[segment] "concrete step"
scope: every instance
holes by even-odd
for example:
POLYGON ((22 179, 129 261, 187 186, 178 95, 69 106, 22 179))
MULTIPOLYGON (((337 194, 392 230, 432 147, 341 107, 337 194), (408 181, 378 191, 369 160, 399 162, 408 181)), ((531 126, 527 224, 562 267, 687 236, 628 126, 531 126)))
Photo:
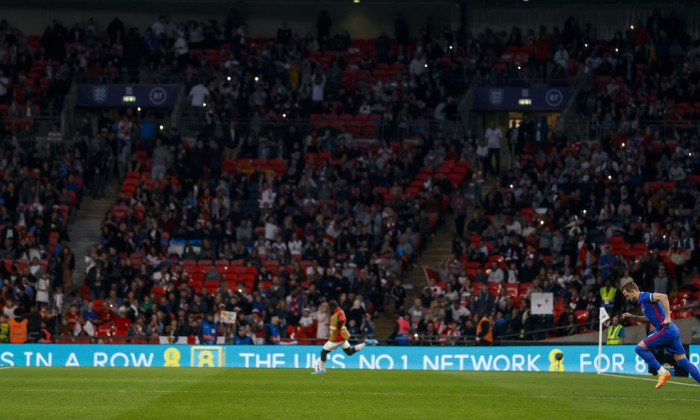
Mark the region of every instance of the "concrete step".
MULTIPOLYGON (((445 220, 438 228, 423 254, 417 259, 416 266, 408 275, 403 284, 414 286, 412 290, 408 290, 406 300, 405 309, 411 306, 415 297, 418 297, 422 290, 426 285, 425 275, 422 269, 423 265, 441 265, 449 258, 452 252, 452 243, 454 236, 454 223, 451 217, 447 216, 445 220)), ((375 336, 382 338, 387 338, 393 333, 397 314, 394 308, 393 301, 387 301, 385 308, 385 312, 376 319, 375 336)))
POLYGON ((120 181, 116 179, 112 178, 105 189, 105 198, 99 199, 93 199, 89 194, 85 196, 74 220, 69 226, 68 233, 70 240, 69 245, 75 256, 76 265, 74 276, 74 282, 77 288, 81 286, 84 279, 85 267, 84 256, 88 253, 91 246, 99 242, 100 234, 100 226, 106 212, 113 207, 117 197, 119 189, 120 181))

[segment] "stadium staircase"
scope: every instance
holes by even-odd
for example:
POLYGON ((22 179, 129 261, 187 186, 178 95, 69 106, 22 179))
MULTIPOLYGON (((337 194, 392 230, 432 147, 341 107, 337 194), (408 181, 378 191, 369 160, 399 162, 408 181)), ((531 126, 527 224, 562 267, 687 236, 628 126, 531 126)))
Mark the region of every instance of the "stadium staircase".
POLYGON ((106 212, 112 208, 117 198, 120 182, 116 178, 112 177, 108 183, 105 190, 105 198, 97 199, 93 199, 87 192, 82 202, 79 211, 79 215, 73 223, 69 227, 68 232, 70 240, 69 246, 70 246, 75 258, 74 283, 75 290, 77 290, 82 286, 85 275, 85 261, 84 257, 88 254, 91 246, 99 242, 100 234, 100 227, 106 212))
MULTIPOLYGON (((446 215, 433 236, 430 240, 430 243, 416 261, 416 267, 409 274, 404 283, 406 285, 411 285, 407 289, 407 295, 403 310, 407 310, 412 304, 414 299, 418 297, 425 286, 427 286, 425 273, 422 268, 424 266, 440 266, 451 256, 452 250, 452 242, 454 238, 455 231, 454 220, 450 215, 446 215)), ((375 320, 375 336, 381 338, 388 338, 394 331, 394 323, 397 313, 394 307, 393 299, 389 296, 385 308, 384 314, 375 320)))

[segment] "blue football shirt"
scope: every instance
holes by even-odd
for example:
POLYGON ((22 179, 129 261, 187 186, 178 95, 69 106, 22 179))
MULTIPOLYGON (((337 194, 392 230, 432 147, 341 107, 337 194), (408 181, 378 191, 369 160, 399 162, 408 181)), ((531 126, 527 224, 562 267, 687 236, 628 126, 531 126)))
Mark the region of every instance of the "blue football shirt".
POLYGON ((665 312, 661 303, 653 300, 653 293, 645 292, 640 292, 638 303, 641 305, 642 311, 646 318, 647 318, 657 331, 661 330, 663 322, 665 318, 665 312))

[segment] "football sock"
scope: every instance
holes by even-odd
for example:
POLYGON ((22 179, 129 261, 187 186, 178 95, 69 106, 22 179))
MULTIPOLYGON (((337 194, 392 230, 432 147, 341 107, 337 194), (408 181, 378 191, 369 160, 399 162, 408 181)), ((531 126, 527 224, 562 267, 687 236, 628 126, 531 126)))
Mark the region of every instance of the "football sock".
POLYGON ((363 349, 366 345, 365 343, 361 343, 354 346, 354 347, 356 351, 359 351, 363 349))
POLYGON ((700 371, 686 358, 684 358, 677 361, 678 366, 686 370, 691 377, 696 380, 696 382, 700 383, 700 371))
POLYGON ((319 366, 321 370, 325 369, 325 361, 320 361, 319 364, 319 366))
POLYGON ((659 374, 663 374, 665 370, 656 359, 652 353, 648 350, 641 347, 638 344, 635 348, 636 353, 653 369, 658 371, 659 374))

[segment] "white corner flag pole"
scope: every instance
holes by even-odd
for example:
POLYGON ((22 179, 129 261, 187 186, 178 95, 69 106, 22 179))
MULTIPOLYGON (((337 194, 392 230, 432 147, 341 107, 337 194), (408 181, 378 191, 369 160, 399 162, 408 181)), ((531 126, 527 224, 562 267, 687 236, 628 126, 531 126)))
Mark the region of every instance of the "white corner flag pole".
POLYGON ((601 306, 599 312, 599 326, 598 349, 598 355, 595 365, 596 363, 597 374, 601 374, 601 368, 602 348, 603 326, 604 322, 605 322, 609 319, 609 315, 605 309, 605 308, 601 306))

